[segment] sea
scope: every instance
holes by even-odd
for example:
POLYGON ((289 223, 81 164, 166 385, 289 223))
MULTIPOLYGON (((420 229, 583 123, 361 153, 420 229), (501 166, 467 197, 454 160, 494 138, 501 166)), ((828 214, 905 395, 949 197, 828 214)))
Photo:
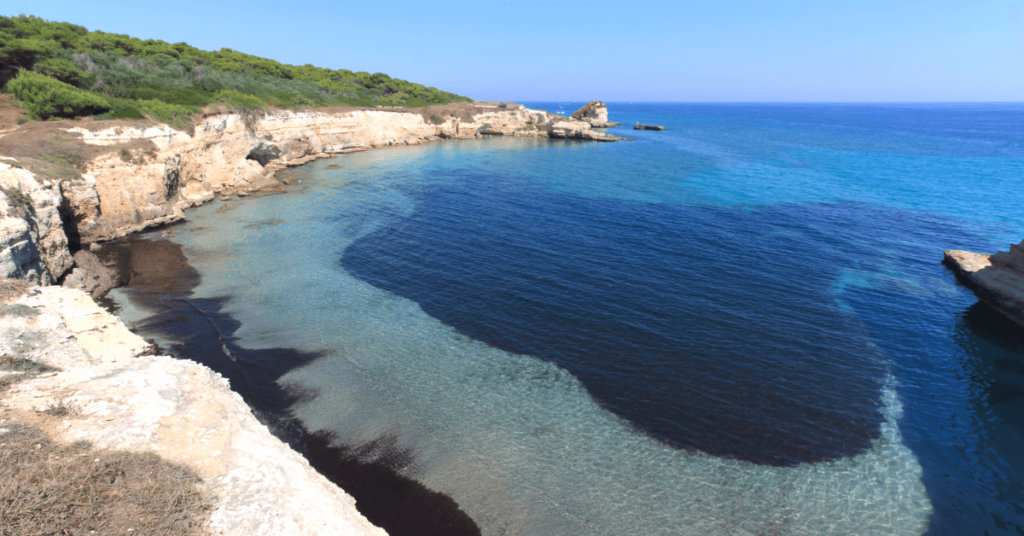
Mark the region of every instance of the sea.
MULTIPOLYGON (((449 501, 483 535, 1024 535, 1024 330, 977 300, 941 262, 946 249, 992 253, 1024 239, 1024 104, 748 104, 608 103, 613 133, 633 140, 615 143, 498 137, 373 150, 310 163, 285 173, 297 181, 287 194, 209 203, 185 213, 188 221, 132 239, 175 243, 189 264, 188 284, 173 291, 128 285, 110 295, 128 324, 172 354, 205 362, 222 372, 281 436, 314 435, 336 450, 338 463, 368 463, 449 501), (665 126, 665 131, 634 131, 636 122, 665 126)), ((401 511, 401 499, 360 499, 360 481, 346 482, 361 507, 401 511)), ((585 103, 545 102, 526 106, 569 114, 585 103)))

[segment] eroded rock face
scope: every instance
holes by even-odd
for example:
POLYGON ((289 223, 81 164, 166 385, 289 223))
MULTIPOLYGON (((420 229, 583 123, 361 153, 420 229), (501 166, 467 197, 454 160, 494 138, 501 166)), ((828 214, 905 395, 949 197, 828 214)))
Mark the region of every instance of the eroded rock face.
POLYGON ((583 121, 592 122, 590 121, 604 122, 608 122, 608 111, 607 107, 603 102, 595 100, 588 103, 572 114, 571 118, 583 121))
POLYGON ((594 128, 608 128, 618 126, 618 122, 610 122, 608 118, 608 108, 603 102, 594 100, 589 102, 571 115, 572 119, 589 123, 594 128))
POLYGON ((105 264, 94 252, 87 250, 79 250, 74 255, 75 266, 62 283, 64 287, 82 290, 95 299, 101 298, 110 290, 117 287, 119 283, 116 270, 105 264))
POLYGON ((69 271, 73 263, 59 210, 63 200, 61 191, 57 185, 45 181, 41 182, 29 171, 18 167, 12 159, 5 163, 0 162, 0 242, 0 277, 19 278, 43 284, 53 283, 69 271))
POLYGON ((961 282, 973 290, 980 299, 1024 328, 1024 240, 1020 243, 1011 245, 1008 252, 999 252, 991 255, 981 254, 959 250, 944 251, 944 263, 956 273, 961 282))
POLYGON ((133 128, 118 127, 107 130, 74 129, 86 144, 108 145, 148 139, 158 148, 154 151, 128 155, 109 153, 93 160, 80 181, 66 181, 62 187, 75 228, 74 239, 83 243, 114 239, 182 218, 184 209, 212 200, 221 191, 247 192, 280 186, 273 174, 280 169, 347 152, 391 145, 414 145, 446 138, 464 139, 486 135, 545 137, 617 142, 617 137, 591 131, 591 122, 560 117, 514 104, 503 108, 477 103, 470 112, 445 116, 438 124, 418 113, 376 110, 321 111, 277 111, 247 121, 238 113, 216 113, 205 118, 191 135, 161 127, 133 128))
MULTIPOLYGON (((449 138, 462 139, 485 136, 544 137, 599 141, 617 141, 621 138, 592 130, 592 124, 607 117, 607 108, 596 100, 576 113, 588 120, 567 118, 513 104, 502 107, 480 103, 449 111, 442 119, 422 113, 375 110, 343 110, 277 111, 254 118, 237 113, 212 113, 197 125, 192 134, 176 131, 165 125, 126 127, 65 129, 84 144, 116 148, 93 158, 79 177, 56 184, 40 180, 8 158, 0 162, 0 185, 7 194, 0 193, 0 276, 21 278, 44 284, 56 283, 74 266, 69 247, 116 239, 183 218, 185 209, 210 201, 220 192, 276 191, 282 185, 274 178, 277 170, 338 154, 391 145, 414 145, 449 138)), ((72 274, 72 287, 87 288, 93 283, 83 274, 72 274)))
POLYGON ((385 536, 385 532, 369 523, 355 508, 354 500, 315 471, 306 460, 275 437, 253 415, 240 396, 230 390, 226 380, 209 369, 194 362, 163 356, 141 356, 148 345, 81 291, 56 287, 37 288, 17 302, 22 313, 0 315, 0 352, 60 367, 64 370, 14 385, 0 402, 7 409, 31 413, 62 402, 80 408, 79 414, 64 420, 57 433, 64 442, 85 440, 100 448, 155 452, 164 458, 193 467, 203 476, 206 492, 216 500, 209 527, 211 533, 223 535, 309 535, 332 534, 385 536))

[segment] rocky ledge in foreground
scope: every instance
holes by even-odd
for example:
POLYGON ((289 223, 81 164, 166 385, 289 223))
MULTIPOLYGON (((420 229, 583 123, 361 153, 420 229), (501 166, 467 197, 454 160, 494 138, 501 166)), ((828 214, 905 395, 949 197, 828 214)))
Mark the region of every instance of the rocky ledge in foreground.
POLYGON ((194 361, 147 354, 150 346, 81 291, 52 286, 34 288, 14 303, 0 303, 0 355, 61 369, 16 383, 0 399, 0 410, 5 419, 43 414, 53 407, 72 408, 51 430, 57 440, 69 443, 86 441, 97 448, 159 454, 163 458, 195 469, 204 480, 204 492, 215 500, 207 527, 209 535, 241 536, 316 535, 387 536, 383 530, 371 524, 356 510, 355 500, 314 470, 304 458, 270 433, 220 375, 194 361))
POLYGON ((956 273, 960 281, 973 290, 979 299, 999 311, 1024 328, 1024 240, 1019 244, 1011 245, 1009 252, 1000 252, 990 255, 958 250, 944 251, 944 263, 956 273))

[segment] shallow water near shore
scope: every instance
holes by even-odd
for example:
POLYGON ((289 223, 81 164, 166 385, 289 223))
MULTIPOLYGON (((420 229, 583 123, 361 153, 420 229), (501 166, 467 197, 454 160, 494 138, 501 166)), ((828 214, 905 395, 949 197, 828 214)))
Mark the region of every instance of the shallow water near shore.
MULTIPOLYGON (((612 129, 638 141, 613 144, 494 139, 372 151, 308 165, 290 172, 301 180, 291 193, 199 207, 174 231, 201 282, 185 299, 234 319, 231 343, 250 349, 288 348, 320 357, 283 375, 279 383, 301 396, 291 410, 308 429, 330 431, 335 441, 453 498, 486 534, 1010 534, 1024 530, 1023 485, 1024 346, 1017 330, 981 305, 939 263, 943 249, 995 251, 1024 236, 1024 213, 1011 193, 1024 173, 1024 108, 1009 106, 820 106, 612 105, 612 120, 666 125, 665 133, 612 129)), ((144 308, 132 307, 132 288, 114 293, 126 320, 168 347, 176 344, 168 330, 144 308)))

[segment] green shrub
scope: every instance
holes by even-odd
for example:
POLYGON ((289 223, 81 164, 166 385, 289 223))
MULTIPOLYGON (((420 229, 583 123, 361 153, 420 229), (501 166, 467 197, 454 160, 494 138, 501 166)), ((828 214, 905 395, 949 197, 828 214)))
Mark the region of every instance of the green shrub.
POLYGON ((234 90, 223 90, 216 95, 217 101, 235 109, 242 110, 253 110, 267 107, 267 103, 258 97, 251 95, 244 94, 234 90))
POLYGON ((20 69, 31 67, 39 57, 45 56, 46 52, 53 49, 57 43, 40 39, 22 39, 17 33, 0 32, 0 86, 3 86, 18 75, 20 69))
POLYGON ((194 107, 165 103, 161 101, 153 99, 154 100, 141 100, 135 101, 139 108, 155 120, 163 122, 175 128, 187 128, 191 126, 191 116, 201 111, 194 107))
POLYGON ((110 112, 97 117, 101 119, 127 119, 140 120, 145 118, 138 107, 135 102, 127 99, 121 99, 109 96, 105 98, 110 105, 110 112))
POLYGON ((92 82, 87 75, 72 62, 64 59, 54 58, 49 58, 41 61, 37 62, 33 68, 35 71, 65 83, 81 88, 87 85, 91 86, 92 82))
MULTIPOLYGON (((20 69, 34 69, 59 80, 112 97, 162 101, 169 104, 200 106, 207 104, 193 91, 213 94, 231 90, 285 107, 335 105, 398 105, 411 107, 466 101, 471 99, 392 77, 382 73, 354 72, 349 70, 290 65, 228 49, 204 51, 184 43, 169 43, 95 31, 71 24, 50 22, 33 16, 0 17, 0 88, 17 75, 20 69), (50 60, 63 60, 70 63, 42 65, 50 60), (78 71, 68 68, 71 63, 78 71)), ((244 109, 252 109, 253 102, 229 98, 244 109)))
POLYGON ((165 103, 170 104, 198 107, 206 106, 216 100, 216 95, 197 88, 190 87, 186 88, 158 87, 136 87, 131 94, 132 98, 144 100, 159 100, 165 103))
POLYGON ((90 115, 109 110, 110 106, 103 98, 86 92, 73 86, 41 74, 29 71, 23 71, 7 84, 13 96, 32 114, 43 119, 54 117, 75 117, 90 115))
POLYGON ((292 108, 304 106, 316 106, 322 103, 324 99, 317 100, 308 98, 302 95, 278 92, 270 95, 267 98, 269 104, 282 108, 292 108))
POLYGON ((423 107, 428 106, 433 103, 431 103, 419 98, 409 97, 404 99, 400 104, 405 107, 423 107))
POLYGON ((445 121, 442 118, 436 115, 431 115, 430 117, 430 121, 435 124, 441 124, 445 121))

